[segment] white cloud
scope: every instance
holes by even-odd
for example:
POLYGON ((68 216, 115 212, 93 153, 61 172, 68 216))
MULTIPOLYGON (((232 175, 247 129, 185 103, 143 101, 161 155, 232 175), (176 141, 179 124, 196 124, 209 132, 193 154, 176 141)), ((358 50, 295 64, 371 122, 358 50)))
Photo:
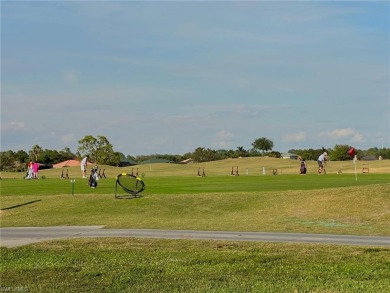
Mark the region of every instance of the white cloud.
POLYGON ((78 83, 79 79, 79 73, 77 71, 73 70, 68 70, 64 72, 63 77, 64 81, 67 83, 73 84, 78 83))
POLYGON ((66 134, 61 137, 61 141, 65 144, 69 144, 69 143, 73 142, 74 138, 74 134, 66 134))
POLYGON ((214 147, 221 149, 228 148, 230 148, 232 144, 234 136, 234 134, 226 130, 222 130, 218 132, 217 132, 214 139, 213 146, 214 147))
POLYGON ((306 133, 304 132, 298 132, 296 133, 292 133, 288 134, 283 137, 283 141, 288 142, 300 142, 305 140, 306 138, 306 133))
POLYGON ((351 141, 354 142, 360 142, 364 141, 364 137, 363 134, 359 133, 356 133, 352 136, 351 141))
POLYGON ((335 140, 344 139, 348 139, 353 142, 361 142, 364 140, 364 136, 356 130, 352 128, 345 128, 341 129, 335 129, 331 131, 324 132, 320 132, 317 136, 328 139, 337 139, 335 140))
POLYGON ((8 131, 22 131, 27 129, 27 127, 25 123, 20 121, 12 121, 8 123, 6 123, 1 125, 1 130, 5 132, 8 131))

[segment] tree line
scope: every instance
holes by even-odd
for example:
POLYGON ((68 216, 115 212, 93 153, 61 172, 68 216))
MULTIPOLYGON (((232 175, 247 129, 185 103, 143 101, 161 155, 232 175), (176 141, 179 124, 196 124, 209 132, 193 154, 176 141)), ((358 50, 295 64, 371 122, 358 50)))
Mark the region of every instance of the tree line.
MULTIPOLYGON (((89 154, 90 160, 100 165, 104 165, 119 166, 123 160, 131 160, 138 164, 144 161, 154 159, 163 159, 168 160, 174 163, 179 163, 184 160, 191 159, 195 162, 204 162, 228 159, 228 158, 253 157, 265 156, 279 158, 283 155, 280 152, 272 150, 274 145, 272 140, 264 137, 255 139, 252 143, 252 148, 247 150, 243 146, 239 146, 235 149, 220 149, 216 150, 203 147, 198 147, 192 152, 181 155, 163 154, 141 155, 136 156, 126 155, 120 152, 115 151, 112 145, 105 136, 96 136, 88 135, 78 141, 79 145, 77 151, 74 153, 67 147, 59 151, 55 150, 43 149, 38 145, 34 145, 28 152, 21 150, 15 152, 11 150, 0 152, 0 171, 13 171, 24 172, 29 161, 35 161, 43 165, 49 166, 64 161, 72 159, 80 159, 89 154)), ((336 145, 333 149, 326 149, 328 153, 330 160, 342 161, 351 159, 347 153, 351 146, 347 145, 336 145)), ((376 158, 390 159, 390 148, 371 148, 367 150, 356 150, 357 157, 362 158, 366 156, 373 156, 376 158)), ((316 160, 321 153, 325 150, 324 148, 316 149, 292 149, 287 152, 298 155, 301 159, 310 160, 316 160)))
MULTIPOLYGON (((351 160, 351 158, 348 154, 348 152, 352 147, 348 145, 336 145, 331 149, 302 149, 304 150, 292 149, 288 152, 293 153, 298 155, 302 158, 306 160, 316 160, 323 150, 328 151, 329 160, 334 161, 344 161, 351 160)), ((355 151, 358 159, 363 159, 366 157, 371 156, 378 160, 379 158, 386 159, 390 159, 390 148, 380 148, 374 147, 376 148, 370 148, 366 150, 356 149, 355 151)))

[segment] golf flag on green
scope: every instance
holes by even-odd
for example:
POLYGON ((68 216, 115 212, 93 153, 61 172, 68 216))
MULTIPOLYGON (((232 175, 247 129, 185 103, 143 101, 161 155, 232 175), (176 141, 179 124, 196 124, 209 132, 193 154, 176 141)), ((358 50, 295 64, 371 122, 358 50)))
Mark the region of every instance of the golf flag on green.
POLYGON ((353 160, 355 172, 355 181, 357 181, 357 174, 356 163, 357 159, 356 152, 355 148, 351 147, 348 151, 349 152, 347 152, 350 157, 353 157, 353 160))
POLYGON ((356 153, 356 152, 355 148, 351 147, 348 151, 348 155, 351 157, 354 157, 356 153))

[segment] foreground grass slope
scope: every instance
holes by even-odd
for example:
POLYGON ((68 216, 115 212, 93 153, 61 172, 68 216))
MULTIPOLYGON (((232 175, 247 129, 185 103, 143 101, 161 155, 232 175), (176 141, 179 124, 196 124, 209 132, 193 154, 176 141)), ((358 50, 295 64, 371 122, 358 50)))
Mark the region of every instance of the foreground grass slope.
POLYGON ((13 249, 0 248, 1 263, 0 268, 2 279, 1 284, 2 288, 20 288, 29 292, 387 292, 390 287, 390 249, 323 245, 283 244, 218 241, 165 240, 113 238, 115 239, 83 239, 68 241, 64 240, 37 244, 13 249))

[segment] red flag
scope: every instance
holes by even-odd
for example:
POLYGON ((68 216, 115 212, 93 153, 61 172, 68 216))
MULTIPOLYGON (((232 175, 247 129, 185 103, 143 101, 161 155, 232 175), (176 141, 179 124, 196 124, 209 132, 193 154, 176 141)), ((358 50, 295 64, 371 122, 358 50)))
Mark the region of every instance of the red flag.
POLYGON ((352 147, 351 147, 348 152, 348 154, 350 157, 354 157, 356 153, 355 149, 352 147))

